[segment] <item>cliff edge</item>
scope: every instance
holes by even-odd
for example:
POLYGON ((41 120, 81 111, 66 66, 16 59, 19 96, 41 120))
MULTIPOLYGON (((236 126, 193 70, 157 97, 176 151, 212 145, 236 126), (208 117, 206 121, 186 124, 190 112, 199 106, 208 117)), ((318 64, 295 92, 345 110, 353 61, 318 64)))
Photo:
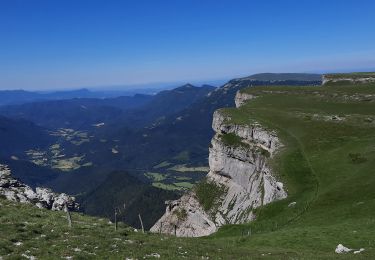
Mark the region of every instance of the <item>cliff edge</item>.
POLYGON ((345 82, 353 84, 367 83, 371 83, 375 82, 375 72, 358 72, 356 73, 343 73, 329 74, 323 75, 322 80, 322 84, 325 85, 331 83, 335 83, 339 82, 341 83, 345 82))
MULTIPOLYGON (((234 124, 229 116, 223 111, 219 110, 214 113, 212 126, 216 134, 212 139, 209 151, 209 162, 210 170, 205 180, 178 200, 166 202, 167 206, 166 212, 151 229, 151 231, 188 237, 196 237, 209 235, 217 231, 219 227, 225 224, 238 224, 248 222, 255 219, 254 209, 276 200, 286 198, 287 194, 283 184, 276 179, 269 165, 269 161, 282 145, 275 132, 266 129, 256 122, 249 125, 234 124)), ((236 96, 236 106, 238 107, 255 97, 247 94, 243 94, 239 92, 236 96)))

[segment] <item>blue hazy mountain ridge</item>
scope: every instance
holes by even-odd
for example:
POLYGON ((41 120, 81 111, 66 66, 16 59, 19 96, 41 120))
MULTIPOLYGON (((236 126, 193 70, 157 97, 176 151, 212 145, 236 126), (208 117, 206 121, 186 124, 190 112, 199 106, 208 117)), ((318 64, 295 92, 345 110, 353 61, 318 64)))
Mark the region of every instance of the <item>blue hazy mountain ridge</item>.
MULTIPOLYGON (((132 128, 140 128, 148 126, 153 123, 157 124, 162 121, 167 117, 175 114, 193 105, 206 97, 211 91, 215 90, 215 87, 208 85, 202 85, 200 88, 188 83, 182 86, 169 90, 165 90, 160 92, 156 95, 147 103, 133 110, 128 110, 120 122, 124 126, 132 126, 132 128)), ((119 125, 116 121, 115 124, 119 125)))
POLYGON ((46 93, 48 92, 42 92, 44 93, 30 91, 20 90, 4 90, 0 91, 0 105, 23 104, 23 103, 39 101, 43 100, 60 99, 82 98, 83 97, 94 97, 94 93, 93 93, 86 89, 80 89, 78 90, 64 91, 52 92, 46 93))
POLYGON ((145 125, 156 118, 172 114, 184 109, 204 96, 215 88, 211 86, 196 87, 189 84, 170 90, 164 90, 155 95, 150 95, 136 94, 133 96, 124 96, 112 98, 105 98, 101 99, 95 98, 79 98, 58 100, 40 101, 16 105, 0 106, 0 114, 9 117, 26 119, 44 127, 52 129, 68 127, 79 130, 86 129, 92 129, 93 124, 101 123, 117 125, 121 124, 128 126, 145 125))
POLYGON ((113 98, 97 99, 99 98, 79 98, 60 100, 41 101, 26 103, 19 105, 9 105, 0 107, 0 113, 8 117, 15 118, 20 118, 32 121, 39 125, 53 129, 67 127, 83 129, 91 128, 93 124, 103 122, 109 119, 115 119, 125 110, 130 109, 134 109, 139 106, 143 105, 151 100, 154 96, 137 94, 133 96, 124 96, 113 98))
MULTIPOLYGON (((132 96, 136 94, 140 94, 153 95, 162 91, 173 89, 173 83, 165 83, 165 85, 158 84, 154 84, 148 84, 151 86, 143 85, 138 87, 134 86, 105 86, 94 89, 83 88, 70 90, 52 91, 27 91, 22 89, 16 90, 0 90, 0 106, 9 105, 21 104, 40 101, 72 99, 77 98, 96 98, 100 99, 109 98, 113 98, 123 96, 132 96)), ((318 74, 298 73, 259 73, 248 77, 248 79, 262 81, 298 80, 305 81, 319 81, 322 75, 318 74)), ((224 83, 223 80, 209 82, 216 84, 224 83)), ((202 87, 211 86, 203 84, 202 87)))
POLYGON ((133 96, 137 94, 153 95, 165 89, 166 88, 141 88, 129 89, 125 88, 116 90, 112 90, 108 87, 110 89, 106 90, 103 86, 103 89, 94 90, 90 90, 85 88, 73 90, 55 91, 45 91, 41 92, 37 91, 15 90, 0 90, 0 106, 11 105, 17 105, 27 103, 44 101, 57 100, 62 100, 78 98, 90 98, 103 99, 114 98, 124 96, 133 96))

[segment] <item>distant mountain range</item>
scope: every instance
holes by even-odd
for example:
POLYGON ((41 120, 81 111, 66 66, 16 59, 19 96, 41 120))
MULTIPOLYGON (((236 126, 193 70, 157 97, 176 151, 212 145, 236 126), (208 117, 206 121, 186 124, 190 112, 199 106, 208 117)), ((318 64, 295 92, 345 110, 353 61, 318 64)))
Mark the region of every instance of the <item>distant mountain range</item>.
POLYGON ((53 100, 63 100, 79 98, 92 98, 99 99, 112 98, 126 96, 132 96, 138 94, 149 95, 153 95, 163 90, 162 88, 137 89, 119 90, 95 90, 95 91, 83 88, 83 89, 49 92, 26 91, 24 90, 0 90, 0 106, 9 105, 15 105, 34 102, 53 100))
MULTIPOLYGON (((132 96, 136 94, 153 95, 164 90, 168 90, 172 89, 170 86, 164 87, 159 84, 158 87, 148 88, 145 87, 121 88, 119 86, 117 90, 103 90, 99 90, 90 90, 86 88, 73 90, 55 91, 36 91, 14 90, 0 90, 0 106, 21 104, 40 101, 55 100, 61 100, 79 98, 94 98, 98 99, 111 98, 123 96, 132 96)), ((259 73, 246 78, 247 79, 257 81, 283 81, 287 80, 298 81, 321 81, 321 74, 290 73, 259 73)), ((221 82, 221 80, 216 82, 221 82)))
POLYGON ((117 119, 123 111, 130 109, 134 109, 145 104, 151 100, 154 96, 146 95, 135 95, 131 97, 127 96, 112 98, 99 99, 95 98, 79 98, 60 100, 39 101, 17 105, 11 105, 0 107, 0 113, 12 118, 20 118, 34 122, 39 125, 52 129, 61 128, 66 128, 83 129, 92 128, 92 125, 95 124, 117 119))

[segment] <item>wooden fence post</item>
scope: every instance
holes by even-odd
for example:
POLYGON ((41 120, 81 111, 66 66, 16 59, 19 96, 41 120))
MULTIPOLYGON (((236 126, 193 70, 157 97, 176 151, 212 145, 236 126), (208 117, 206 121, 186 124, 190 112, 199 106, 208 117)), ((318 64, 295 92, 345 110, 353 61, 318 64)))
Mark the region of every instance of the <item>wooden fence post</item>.
POLYGON ((115 230, 116 232, 118 227, 117 222, 117 217, 118 211, 117 213, 117 208, 115 208, 114 217, 115 226, 115 230))
POLYGON ((68 208, 67 203, 65 203, 65 205, 64 209, 67 215, 68 225, 69 228, 73 227, 72 226, 72 222, 71 215, 68 208))
POLYGON ((140 214, 138 215, 139 217, 140 222, 141 224, 143 234, 144 232, 144 228, 142 219, 140 214))

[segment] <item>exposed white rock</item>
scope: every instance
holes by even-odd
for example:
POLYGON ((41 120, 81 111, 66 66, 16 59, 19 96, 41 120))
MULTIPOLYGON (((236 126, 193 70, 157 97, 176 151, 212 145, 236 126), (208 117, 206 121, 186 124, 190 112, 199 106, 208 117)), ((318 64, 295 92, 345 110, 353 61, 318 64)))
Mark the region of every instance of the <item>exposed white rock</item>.
POLYGON ((242 138, 244 143, 248 143, 250 145, 254 145, 266 150, 271 154, 281 147, 282 145, 277 136, 276 132, 271 130, 266 129, 258 123, 254 122, 251 126, 245 125, 240 125, 228 123, 230 121, 230 117, 226 116, 219 110, 214 112, 213 119, 212 127, 215 132, 219 134, 224 134, 233 133, 242 138))
POLYGON ((168 207, 167 205, 166 213, 159 220, 151 229, 152 232, 158 232, 170 234, 176 234, 177 236, 192 237, 203 236, 211 234, 217 230, 215 223, 210 219, 210 217, 204 210, 199 203, 194 193, 189 193, 182 196, 179 200, 171 201, 167 201, 168 207))
POLYGON ((42 203, 43 203, 47 205, 52 205, 53 201, 53 194, 50 189, 37 187, 36 189, 36 193, 38 198, 41 204, 42 203))
POLYGON ((241 91, 239 91, 236 93, 235 100, 235 104, 237 108, 241 106, 247 102, 247 101, 255 98, 255 96, 251 94, 245 93, 241 91))
POLYGON ((145 256, 145 258, 160 258, 160 254, 156 253, 152 253, 150 254, 145 256))
POLYGON ((190 237, 205 236, 215 232, 221 226, 225 224, 235 224, 248 222, 256 218, 252 210, 276 200, 282 199, 287 196, 282 183, 277 181, 268 165, 268 159, 282 146, 275 132, 267 130, 255 122, 252 126, 229 124, 229 119, 219 111, 215 111, 213 121, 213 128, 216 133, 211 142, 209 158, 210 171, 207 176, 207 181, 215 184, 223 190, 223 195, 216 202, 218 206, 207 212, 200 205, 194 190, 182 196, 179 200, 168 202, 166 212, 158 222, 152 227, 151 231, 190 237), (231 133, 241 138, 243 145, 231 146, 222 141, 221 135, 231 133))
POLYGON ((336 247, 335 252, 338 254, 347 253, 353 250, 346 247, 341 244, 340 244, 336 247))
POLYGON ((335 253, 339 254, 348 253, 353 251, 354 254, 358 254, 366 250, 363 248, 358 249, 360 250, 351 249, 346 247, 341 244, 340 244, 336 247, 335 252, 335 253))
POLYGON ((347 77, 348 78, 343 77, 333 78, 329 75, 323 75, 322 85, 324 85, 328 83, 332 83, 345 81, 353 83, 368 83, 375 82, 375 76, 373 77, 357 77, 359 78, 347 77))
POLYGON ((37 258, 35 256, 24 254, 21 255, 21 256, 28 259, 32 260, 36 260, 37 258))
POLYGON ((30 203, 35 205, 40 208, 45 208, 55 210, 63 210, 66 204, 69 210, 79 210, 79 205, 75 202, 75 198, 63 193, 60 194, 52 192, 50 189, 37 187, 35 191, 27 185, 12 177, 10 169, 5 165, 0 165, 0 195, 2 195, 7 199, 13 201, 24 203, 30 203))
POLYGON ((355 251, 354 250, 354 254, 358 254, 366 250, 363 248, 360 249, 355 251))
POLYGON ((68 208, 69 209, 74 209, 79 205, 75 202, 75 198, 68 195, 64 193, 59 194, 53 193, 55 194, 54 201, 51 208, 53 210, 64 210, 65 206, 66 204, 68 208))

